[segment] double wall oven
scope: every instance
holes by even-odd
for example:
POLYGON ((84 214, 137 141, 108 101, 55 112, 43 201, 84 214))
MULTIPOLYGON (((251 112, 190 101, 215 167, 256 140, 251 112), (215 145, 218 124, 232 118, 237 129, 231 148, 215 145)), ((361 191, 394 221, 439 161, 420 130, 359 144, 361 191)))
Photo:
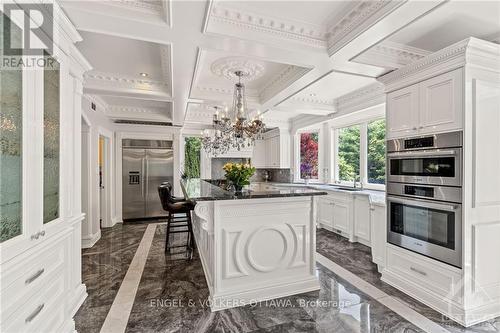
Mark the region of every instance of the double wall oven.
POLYGON ((387 140, 387 180, 388 242, 455 266, 461 267, 462 219, 462 131, 402 139, 387 140))

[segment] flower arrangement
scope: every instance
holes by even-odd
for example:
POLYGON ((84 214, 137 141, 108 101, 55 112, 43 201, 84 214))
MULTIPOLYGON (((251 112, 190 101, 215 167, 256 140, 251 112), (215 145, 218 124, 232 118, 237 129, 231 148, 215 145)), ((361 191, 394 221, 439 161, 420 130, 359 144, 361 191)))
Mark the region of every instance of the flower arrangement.
POLYGON ((244 185, 249 185, 250 183, 249 178, 255 173, 256 169, 249 164, 248 163, 244 164, 240 163, 226 163, 223 167, 225 174, 226 179, 231 182, 234 186, 236 191, 239 192, 241 191, 244 185))

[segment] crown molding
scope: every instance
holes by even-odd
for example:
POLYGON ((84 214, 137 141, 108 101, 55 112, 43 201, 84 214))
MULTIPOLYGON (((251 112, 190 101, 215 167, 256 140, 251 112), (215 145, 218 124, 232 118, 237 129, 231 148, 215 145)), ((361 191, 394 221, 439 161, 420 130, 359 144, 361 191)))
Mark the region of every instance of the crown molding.
POLYGON ((301 96, 294 96, 287 100, 287 101, 302 103, 302 104, 315 105, 329 106, 334 107, 335 104, 333 99, 323 99, 311 97, 301 96))
POLYGON ((154 80, 122 75, 121 74, 95 71, 90 71, 84 74, 84 89, 86 92, 96 94, 100 91, 109 91, 126 95, 132 94, 133 95, 157 95, 164 100, 171 99, 170 89, 170 85, 163 81, 154 80))
POLYGON ((343 114, 358 111, 384 103, 385 103, 385 98, 384 85, 379 82, 375 82, 351 92, 340 97, 335 100, 336 109, 338 114, 343 114))
POLYGON ((173 68, 172 59, 172 54, 171 49, 172 51, 171 45, 161 45, 160 48, 160 55, 161 65, 163 77, 164 82, 167 82, 168 90, 169 94, 172 96, 173 79, 172 74, 172 66, 173 68))
POLYGON ((418 60, 430 54, 430 51, 412 47, 407 45, 389 41, 385 41, 372 47, 353 59, 354 62, 377 66, 391 70, 398 69, 418 60))
POLYGON ((228 29, 235 28, 241 31, 248 31, 264 33, 269 35, 302 43, 315 48, 326 48, 326 31, 324 26, 317 25, 259 14, 253 12, 237 10, 221 4, 215 1, 211 1, 210 11, 207 22, 205 26, 205 32, 209 32, 223 34, 227 34, 228 29))
POLYGON ((266 84, 262 89, 259 94, 259 99, 261 104, 264 103, 287 87, 310 71, 312 68, 308 68, 291 65, 289 65, 266 84))
POLYGON ((172 120, 171 111, 159 108, 137 107, 130 107, 126 106, 112 105, 107 108, 105 113, 109 118, 114 119, 123 119, 146 120, 155 120, 170 121, 172 120))
POLYGON ((187 110, 184 120, 185 124, 195 124, 212 125, 213 115, 215 111, 211 105, 203 104, 190 104, 187 110))
POLYGON ((388 14, 403 4, 408 0, 374 0, 372 1, 362 1, 350 11, 336 24, 330 27, 327 31, 328 37, 327 44, 328 54, 331 56, 351 41, 363 31, 364 31, 375 24, 388 14))
POLYGON ((475 67, 483 68, 488 70, 500 72, 500 65, 497 58, 500 57, 500 45, 471 37, 456 43, 429 55, 409 65, 378 78, 377 80, 385 85, 385 91, 389 92, 419 82, 426 79, 463 66, 469 63, 473 63, 475 67))

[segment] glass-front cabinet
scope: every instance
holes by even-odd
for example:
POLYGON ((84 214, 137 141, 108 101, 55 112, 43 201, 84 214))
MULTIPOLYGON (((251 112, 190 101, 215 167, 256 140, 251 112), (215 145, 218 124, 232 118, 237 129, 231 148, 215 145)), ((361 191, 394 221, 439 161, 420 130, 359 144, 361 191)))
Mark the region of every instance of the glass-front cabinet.
MULTIPOLYGON (((22 234, 23 230, 22 198, 23 190, 23 167, 23 69, 6 69, 2 68, 0 71, 0 243, 22 234)), ((4 24, 4 20, 9 20, 3 13, 0 17, 0 47, 3 55, 3 42, 2 37, 8 32, 3 33, 4 26, 11 27, 10 32, 11 39, 15 42, 22 39, 22 30, 14 24, 4 24)))
MULTIPOLYGON (((43 57, 45 66, 33 67, 2 67, 0 73, 0 244, 10 246, 15 243, 29 242, 37 239, 45 233, 44 225, 60 220, 61 174, 61 97, 61 63, 53 56, 46 53, 43 57)), ((21 28, 10 20, 4 24, 8 19, 3 13, 0 17, 0 48, 4 45, 2 36, 5 36, 3 29, 8 29, 12 44, 22 40, 23 32, 21 28)), ((56 50, 55 54, 61 54, 61 50, 56 50)), ((2 255, 2 262, 6 255, 2 255)))

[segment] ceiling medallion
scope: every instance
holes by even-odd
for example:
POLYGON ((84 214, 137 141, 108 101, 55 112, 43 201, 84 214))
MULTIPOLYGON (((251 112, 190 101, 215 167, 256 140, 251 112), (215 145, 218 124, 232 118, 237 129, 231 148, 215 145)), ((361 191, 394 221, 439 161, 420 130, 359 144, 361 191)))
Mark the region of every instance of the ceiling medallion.
POLYGON ((264 65, 260 62, 252 60, 242 57, 226 57, 217 60, 211 64, 211 69, 212 73, 217 76, 223 77, 229 80, 233 81, 238 78, 235 73, 238 72, 244 73, 240 80, 247 82, 254 80, 260 77, 264 74, 265 69, 264 65))
POLYGON ((204 150, 214 156, 226 153, 229 149, 233 148, 239 151, 243 148, 254 145, 255 140, 262 137, 266 127, 263 121, 263 118, 260 112, 253 119, 249 119, 245 93, 245 86, 241 81, 245 74, 243 71, 237 71, 233 74, 238 78, 238 83, 235 84, 232 109, 230 111, 226 106, 221 113, 219 107, 215 107, 215 113, 213 117, 212 132, 208 129, 202 132, 203 136, 202 142, 204 150))

